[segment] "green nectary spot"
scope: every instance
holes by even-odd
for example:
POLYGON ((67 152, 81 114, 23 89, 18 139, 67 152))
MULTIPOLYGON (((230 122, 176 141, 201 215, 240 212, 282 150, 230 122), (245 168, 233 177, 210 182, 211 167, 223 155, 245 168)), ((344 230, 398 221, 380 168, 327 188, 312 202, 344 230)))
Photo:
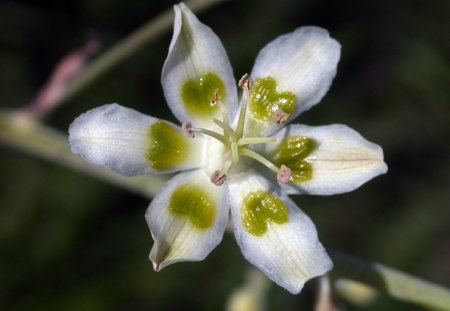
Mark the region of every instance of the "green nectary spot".
POLYGON ((258 191, 249 194, 244 200, 241 209, 242 222, 245 229, 251 234, 257 236, 261 236, 266 233, 268 224, 269 221, 278 224, 282 224, 288 222, 288 209, 285 203, 274 195, 262 191, 258 191))
POLYGON ((224 103, 226 98, 226 91, 224 82, 214 73, 208 73, 197 80, 189 80, 182 85, 181 96, 187 111, 196 116, 205 117, 210 117, 216 114, 220 110, 218 105, 211 104, 211 99, 217 91, 218 100, 224 103))
POLYGON ((193 226, 199 229, 206 229, 211 227, 214 223, 216 216, 216 208, 214 200, 201 187, 189 185, 184 185, 179 187, 174 191, 170 200, 169 208, 171 213, 177 216, 188 217, 193 226))
POLYGON ((163 121, 158 121, 149 127, 149 135, 151 140, 151 144, 146 156, 150 161, 152 168, 157 171, 171 169, 182 163, 186 158, 189 152, 189 146, 184 136, 169 124, 163 121))
POLYGON ((258 79, 254 82, 252 90, 250 104, 249 108, 254 118, 263 121, 267 121, 272 119, 275 111, 279 109, 288 114, 292 114, 295 110, 297 97, 293 93, 285 91, 280 91, 275 80, 270 77, 265 77, 267 78, 258 79))
POLYGON ((308 156, 316 149, 317 145, 315 141, 309 138, 302 136, 290 136, 284 141, 282 143, 277 153, 274 158, 276 165, 279 167, 284 164, 292 170, 292 174, 291 181, 297 183, 306 181, 312 179, 313 166, 304 159, 308 156))

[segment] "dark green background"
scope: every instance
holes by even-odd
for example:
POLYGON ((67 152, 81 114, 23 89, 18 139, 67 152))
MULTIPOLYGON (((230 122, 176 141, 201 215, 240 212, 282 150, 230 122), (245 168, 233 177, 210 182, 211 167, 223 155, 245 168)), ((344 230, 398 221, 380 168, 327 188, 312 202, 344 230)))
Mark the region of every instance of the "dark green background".
MULTIPOLYGON (((299 117, 298 122, 313 125, 337 123, 347 124, 383 147, 390 171, 351 193, 328 197, 301 196, 295 198, 298 204, 316 223, 321 241, 328 247, 380 262, 441 284, 450 286, 450 161, 449 157, 450 117, 449 99, 450 77, 450 2, 445 0, 429 1, 345 1, 247 0, 224 3, 200 15, 201 20, 212 27, 223 41, 237 77, 251 70, 256 53, 269 41, 302 25, 324 26, 342 45, 342 55, 337 76, 328 94, 319 105, 299 117)), ((223 308, 230 293, 243 282, 248 264, 242 257, 232 235, 226 235, 223 242, 204 262, 177 264, 157 273, 153 272, 148 256, 152 242, 144 217, 149 201, 72 171, 0 146, 0 310, 219 310, 223 308)), ((56 62, 68 52, 81 46, 92 31, 97 33, 106 48, 119 41, 145 22, 171 6, 169 1, 107 0, 58 1, 2 1, 0 6, 0 108, 20 108, 30 100, 46 80, 56 62)), ((65 132, 74 117, 89 109, 105 103, 116 102, 159 117, 173 119, 165 103, 159 79, 171 36, 169 32, 159 40, 116 68, 47 118, 46 123, 65 132)), ((269 310, 312 310, 313 282, 309 282, 301 295, 293 296, 275 285, 268 292, 269 310)), ((348 305, 348 310, 422 310, 417 307, 380 298, 371 308, 348 305)))

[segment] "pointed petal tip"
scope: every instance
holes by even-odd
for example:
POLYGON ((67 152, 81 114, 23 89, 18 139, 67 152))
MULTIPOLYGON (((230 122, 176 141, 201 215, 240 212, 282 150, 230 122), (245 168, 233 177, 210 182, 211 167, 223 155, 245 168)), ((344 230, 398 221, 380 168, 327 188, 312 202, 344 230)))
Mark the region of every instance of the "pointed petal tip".
MULTIPOLYGON (((309 277, 299 282, 288 284, 279 283, 275 281, 277 284, 284 288, 292 294, 295 295, 299 294, 302 290, 304 286, 305 283, 313 279, 315 279, 323 276, 330 272, 334 267, 334 265, 330 258, 328 256, 328 261, 323 264, 322 267, 321 271, 317 271, 309 277)), ((319 248, 322 248, 321 244, 319 248)))
POLYGON ((158 260, 153 260, 151 259, 153 267, 153 269, 155 272, 159 272, 166 267, 175 262, 165 261, 164 259, 158 260))
POLYGON ((299 294, 302 290, 304 286, 305 283, 301 283, 297 285, 290 288, 286 287, 284 287, 288 292, 294 295, 295 295, 299 294))
POLYGON ((372 167, 373 172, 373 176, 368 179, 374 178, 380 175, 386 174, 388 171, 388 166, 384 160, 384 153, 382 147, 373 143, 370 143, 374 146, 371 161, 368 161, 367 165, 371 167, 372 167))
POLYGON ((186 6, 184 2, 180 2, 180 3, 174 5, 174 8, 181 10, 185 10, 187 9, 189 10, 187 6, 186 6))
POLYGON ((388 165, 382 160, 381 159, 380 168, 380 175, 385 174, 388 172, 388 165))
POLYGON ((149 258, 152 263, 154 271, 157 272, 161 271, 163 268, 170 264, 171 263, 166 260, 167 259, 168 249, 165 250, 167 251, 162 252, 161 249, 160 245, 156 242, 150 253, 149 258))
POLYGON ((159 272, 161 270, 160 267, 160 263, 153 262, 153 268, 155 272, 159 272))
POLYGON ((153 268, 155 272, 159 272, 164 268, 169 265, 170 265, 170 262, 166 261, 165 255, 164 257, 159 251, 157 254, 154 254, 153 248, 152 250, 149 257, 150 261, 152 262, 153 268))
MULTIPOLYGON (((174 5, 175 19, 180 19, 182 15, 192 15, 195 17, 194 13, 186 6, 184 2, 180 2, 180 3, 174 5)), ((181 23, 181 19, 179 22, 181 23)))

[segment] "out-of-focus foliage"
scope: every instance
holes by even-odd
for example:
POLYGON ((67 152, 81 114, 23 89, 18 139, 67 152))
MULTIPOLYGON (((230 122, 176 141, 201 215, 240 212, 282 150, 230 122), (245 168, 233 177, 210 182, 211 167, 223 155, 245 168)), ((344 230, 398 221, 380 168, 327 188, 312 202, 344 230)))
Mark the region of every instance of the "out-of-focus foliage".
MULTIPOLYGON (((429 1, 331 1, 263 0, 259 1, 232 1, 218 6, 199 16, 223 39, 237 77, 251 70, 254 58, 262 46, 279 35, 303 25, 318 25, 326 28, 342 45, 342 57, 336 79, 322 103, 299 117, 298 122, 313 125, 345 123, 383 147, 389 172, 349 194, 327 197, 296 197, 297 204, 315 221, 323 245, 386 264, 444 285, 450 286, 450 238, 448 231, 450 220, 450 67, 449 56, 450 2, 445 0, 429 1)), ((0 310, 187 310, 219 310, 224 308, 228 296, 243 282, 248 263, 242 257, 232 235, 225 235, 224 242, 202 263, 180 263, 157 273, 153 272, 148 256, 152 241, 143 216, 149 201, 85 176, 0 146, 0 310)), ((0 5, 0 108, 19 108, 25 105, 43 84, 57 61, 68 52, 84 44, 86 37, 94 31, 107 48, 171 5, 164 1, 111 0, 47 1, 3 0, 0 5)), ((105 103, 116 102, 159 117, 173 119, 166 107, 159 81, 170 38, 169 34, 105 76, 84 92, 50 115, 45 122, 65 132, 71 121, 82 112, 105 103)), ((269 310, 309 310, 313 304, 315 283, 310 282, 299 296, 293 296, 273 284, 267 297, 269 310)), ((348 304, 348 310, 421 310, 416 307, 378 296, 370 306, 348 304)))

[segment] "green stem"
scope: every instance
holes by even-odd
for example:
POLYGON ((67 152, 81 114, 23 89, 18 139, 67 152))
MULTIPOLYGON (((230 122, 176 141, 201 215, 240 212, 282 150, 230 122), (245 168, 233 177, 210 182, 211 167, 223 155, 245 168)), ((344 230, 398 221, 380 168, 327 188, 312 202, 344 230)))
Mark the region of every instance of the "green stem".
POLYGON ((78 156, 71 153, 67 135, 66 135, 30 119, 24 119, 22 114, 15 112, 8 112, 0 110, 0 143, 4 144, 32 155, 69 168, 79 172, 82 172, 111 184, 142 195, 150 199, 157 193, 167 179, 167 177, 159 176, 149 176, 125 177, 117 174, 107 169, 95 166, 89 164, 78 156))
POLYGON ((450 290, 446 288, 407 274, 402 272, 378 263, 368 262, 337 251, 332 251, 331 256, 335 264, 335 267, 331 274, 334 277, 355 280, 372 287, 402 301, 406 301, 435 310, 450 310, 450 290))
MULTIPOLYGON (((139 28, 126 38, 118 43, 103 54, 86 67, 74 78, 69 82, 61 101, 62 102, 66 101, 81 92, 101 76, 120 64, 129 59, 144 47, 157 39, 171 29, 173 22, 173 10, 170 8, 157 17, 153 19, 139 28)), ((186 2, 186 5, 194 12, 198 13, 226 0, 191 0, 186 2)))

